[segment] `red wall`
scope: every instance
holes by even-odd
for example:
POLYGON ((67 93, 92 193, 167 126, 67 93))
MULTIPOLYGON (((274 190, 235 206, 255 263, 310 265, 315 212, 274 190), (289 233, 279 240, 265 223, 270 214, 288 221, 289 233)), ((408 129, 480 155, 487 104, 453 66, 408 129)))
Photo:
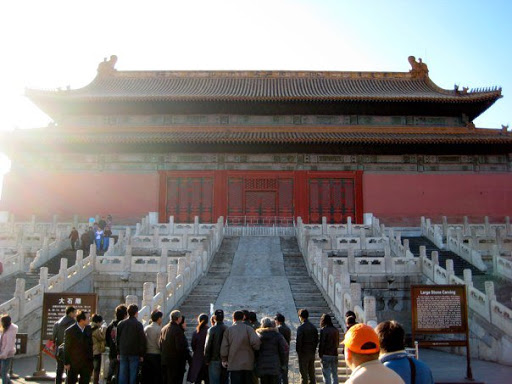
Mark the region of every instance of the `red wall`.
POLYGON ((38 220, 49 220, 53 214, 58 214, 62 220, 71 218, 73 214, 78 214, 82 220, 97 215, 104 215, 111 214, 116 222, 128 223, 140 221, 141 217, 152 211, 158 211, 158 192, 159 182, 158 173, 96 173, 74 172, 10 172, 4 176, 2 199, 0 203, 0 210, 6 210, 15 214, 17 220, 29 219, 32 214, 36 214, 38 220))
POLYGON ((482 217, 487 216, 501 220, 505 216, 512 216, 512 175, 505 174, 385 174, 364 172, 363 177, 363 192, 364 212, 370 212, 382 219, 388 224, 397 225, 401 223, 419 226, 419 217, 424 216, 438 219, 443 215, 449 217, 449 221, 462 220, 463 215, 483 222, 482 217))

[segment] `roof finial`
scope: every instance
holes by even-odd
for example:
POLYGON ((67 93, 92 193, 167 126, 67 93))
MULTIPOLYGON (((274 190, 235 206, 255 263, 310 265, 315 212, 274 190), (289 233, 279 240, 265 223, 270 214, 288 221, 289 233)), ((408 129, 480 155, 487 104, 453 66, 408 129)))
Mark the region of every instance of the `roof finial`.
POLYGON ((104 58, 103 62, 99 63, 97 71, 98 71, 98 75, 110 75, 117 71, 115 68, 115 65, 117 61, 117 56, 115 55, 111 55, 109 60, 106 59, 108 58, 104 58))
POLYGON ((409 55, 408 60, 411 65, 412 69, 410 71, 412 78, 423 79, 427 77, 428 77, 428 72, 429 72, 428 68, 426 64, 422 62, 422 60, 420 57, 417 62, 415 56, 410 56, 409 55))

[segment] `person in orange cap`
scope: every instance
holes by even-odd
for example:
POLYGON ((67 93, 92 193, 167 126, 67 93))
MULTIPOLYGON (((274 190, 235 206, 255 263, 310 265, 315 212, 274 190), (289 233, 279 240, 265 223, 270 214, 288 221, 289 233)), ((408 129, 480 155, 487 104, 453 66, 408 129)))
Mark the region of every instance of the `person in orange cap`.
POLYGON ((379 360, 380 347, 379 338, 375 331, 369 326, 365 324, 356 324, 348 330, 343 341, 345 359, 347 364, 352 371, 350 378, 346 382, 346 384, 405 384, 400 376, 392 370, 384 366, 379 360))

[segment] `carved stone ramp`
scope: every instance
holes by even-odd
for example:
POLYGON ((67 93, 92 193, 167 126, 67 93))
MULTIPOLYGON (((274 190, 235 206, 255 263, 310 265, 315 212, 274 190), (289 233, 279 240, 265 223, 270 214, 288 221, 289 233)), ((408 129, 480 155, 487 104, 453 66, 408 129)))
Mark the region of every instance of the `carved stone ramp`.
MULTIPOLYGON (((210 314, 210 303, 215 303, 230 273, 235 253, 239 245, 239 237, 224 237, 222 244, 213 259, 207 274, 202 278, 197 285, 186 298, 184 302, 178 307, 182 314, 186 318, 187 328, 186 334, 189 341, 190 342, 193 331, 197 325, 197 316, 202 313, 210 314)), ((168 319, 163 322, 167 323, 168 319)))
MULTIPOLYGON (((280 240, 282 253, 284 258, 286 275, 287 275, 296 309, 306 308, 309 312, 309 319, 319 330, 320 318, 323 313, 327 313, 332 317, 333 323, 340 332, 340 341, 343 336, 343 331, 338 320, 331 311, 327 302, 312 278, 310 277, 305 264, 304 259, 299 249, 297 241, 295 237, 281 237, 280 240)), ((340 346, 339 350, 338 377, 340 383, 346 381, 350 375, 350 371, 346 366, 343 354, 343 350, 340 346)), ((317 354, 315 365, 316 381, 323 382, 320 359, 317 354)))

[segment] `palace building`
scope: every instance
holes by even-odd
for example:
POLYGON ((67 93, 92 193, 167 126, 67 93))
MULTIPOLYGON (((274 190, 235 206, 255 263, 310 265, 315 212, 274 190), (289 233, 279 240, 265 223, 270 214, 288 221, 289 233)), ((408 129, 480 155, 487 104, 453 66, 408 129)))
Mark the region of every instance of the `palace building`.
POLYGON ((215 222, 220 215, 237 222, 289 224, 293 218, 301 217, 305 223, 319 223, 324 215, 329 222, 363 221, 363 212, 371 212, 387 224, 419 225, 419 216, 437 217, 444 215, 452 218, 512 215, 512 134, 506 129, 476 128, 472 121, 501 97, 501 88, 477 89, 442 89, 431 80, 425 63, 410 56, 411 70, 406 72, 212 71, 120 71, 115 68, 117 56, 99 64, 97 75, 88 86, 78 89, 26 90, 27 97, 54 120, 48 127, 5 133, 0 145, 12 160, 12 171, 4 177, 4 190, 0 208, 22 218, 34 214, 41 218, 57 213, 61 216, 111 214, 119 221, 135 221, 149 211, 159 211, 159 221, 166 222, 172 214, 177 222, 190 222, 198 215, 201 222, 215 222))

